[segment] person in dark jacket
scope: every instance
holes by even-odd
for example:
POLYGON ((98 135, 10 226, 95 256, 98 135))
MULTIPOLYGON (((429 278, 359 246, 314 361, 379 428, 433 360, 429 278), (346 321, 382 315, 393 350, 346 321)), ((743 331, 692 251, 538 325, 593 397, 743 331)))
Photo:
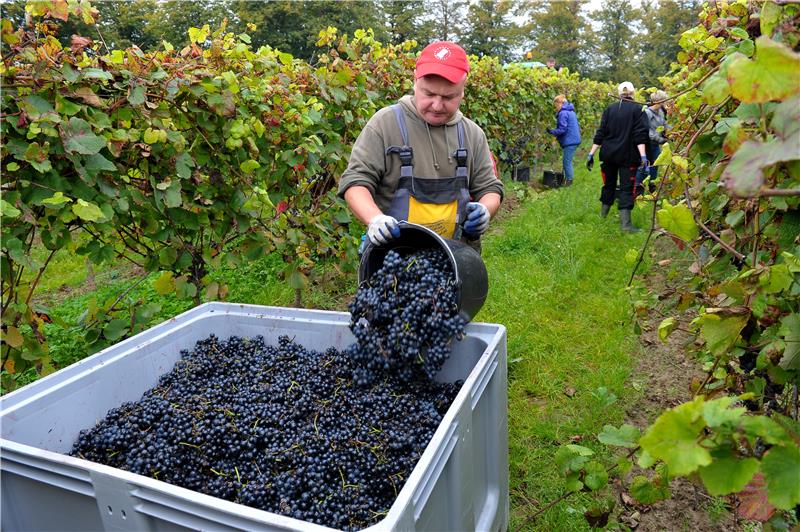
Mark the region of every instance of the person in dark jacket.
POLYGON ((632 102, 635 89, 631 82, 623 82, 618 87, 619 101, 611 104, 603 112, 600 125, 595 134, 586 165, 590 171, 594 163, 594 153, 602 147, 600 155, 603 184, 601 192, 601 216, 606 217, 615 199, 618 180, 620 191, 617 199, 622 231, 627 232, 636 232, 641 231, 631 223, 631 212, 634 205, 634 194, 636 174, 638 167, 650 168, 646 153, 646 145, 649 139, 649 125, 641 105, 632 102))
POLYGON ((568 101, 564 95, 559 95, 554 99, 554 103, 557 114, 557 128, 548 130, 548 133, 555 136, 562 148, 563 152, 562 162, 565 179, 565 186, 571 186, 574 177, 573 162, 574 155, 581 141, 580 129, 573 105, 568 101))

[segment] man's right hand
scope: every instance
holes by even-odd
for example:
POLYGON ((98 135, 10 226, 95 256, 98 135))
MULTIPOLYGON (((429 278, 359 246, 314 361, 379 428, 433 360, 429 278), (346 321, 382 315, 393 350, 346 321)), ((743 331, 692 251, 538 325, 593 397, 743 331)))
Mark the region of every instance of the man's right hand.
POLYGON ((398 225, 398 221, 393 217, 383 214, 379 214, 371 219, 368 225, 367 233, 367 237, 370 243, 375 246, 385 244, 390 240, 400 236, 400 229, 398 225))
POLYGON ((590 153, 587 158, 586 165, 587 170, 591 171, 593 167, 594 163, 594 155, 590 153))

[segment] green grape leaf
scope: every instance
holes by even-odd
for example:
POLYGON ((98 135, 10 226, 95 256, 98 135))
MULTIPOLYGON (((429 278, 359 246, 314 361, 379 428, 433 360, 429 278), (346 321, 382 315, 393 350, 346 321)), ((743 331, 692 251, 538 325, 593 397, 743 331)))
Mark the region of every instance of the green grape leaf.
POLYGON ((800 370, 800 314, 795 313, 782 317, 781 321, 780 334, 784 337, 784 341, 786 346, 782 357, 779 362, 779 366, 785 370, 800 370))
POLYGON ((0 198, 0 216, 8 218, 15 218, 19 216, 22 212, 8 202, 0 198))
POLYGON ((771 36, 774 29, 780 19, 782 11, 782 8, 774 2, 769 0, 764 2, 759 18, 761 34, 765 36, 771 36))
POLYGON ((668 336, 674 331, 678 324, 677 320, 673 317, 669 317, 661 321, 659 325, 658 330, 658 335, 660 339, 663 343, 666 343, 668 336))
POLYGON ((637 446, 637 441, 641 435, 640 430, 636 427, 628 424, 624 424, 619 428, 606 424, 603 428, 602 432, 598 435, 598 440, 607 445, 617 446, 629 448, 633 448, 637 446))
POLYGON ((172 272, 168 271, 163 271, 159 277, 153 282, 153 287, 156 292, 161 295, 167 295, 173 292, 175 285, 172 272))
POLYGON ((47 142, 40 146, 38 142, 29 143, 24 155, 24 159, 30 163, 35 169, 41 173, 49 172, 52 168, 51 163, 48 157, 49 151, 49 143, 47 142))
POLYGON ((697 442, 706 424, 701 415, 702 406, 704 401, 703 397, 697 397, 694 401, 680 405, 661 414, 655 422, 639 440, 640 446, 653 457, 664 461, 674 475, 685 476, 697 470, 698 467, 705 466, 711 463, 711 457, 708 451, 697 442))
POLYGON ((753 61, 741 54, 732 54, 728 68, 727 75, 733 97, 743 102, 750 103, 764 103, 775 100, 782 100, 800 91, 800 56, 785 45, 777 42, 765 35, 761 35, 756 41, 756 56, 753 61))
POLYGON ((72 207, 73 213, 80 218, 87 221, 98 221, 105 216, 99 207, 93 203, 86 201, 82 199, 78 199, 76 203, 72 207))
POLYGON ((561 473, 566 476, 571 472, 580 471, 584 464, 590 459, 587 457, 592 455, 593 451, 585 447, 570 444, 562 446, 557 450, 554 460, 561 473))
POLYGON ((93 154, 87 158, 85 168, 88 170, 93 172, 102 171, 116 172, 117 168, 112 162, 107 159, 100 153, 93 154))
POLYGON ((245 161, 240 164, 240 169, 245 173, 250 173, 254 170, 261 167, 259 162, 252 159, 248 159, 250 160, 245 161))
POLYGON ((736 426, 746 411, 745 407, 729 408, 736 401, 735 397, 728 396, 705 402, 702 409, 703 415, 707 425, 712 428, 716 428, 725 425, 736 426))
POLYGON ((82 119, 75 117, 71 117, 68 124, 62 128, 62 138, 65 151, 69 153, 77 153, 87 155, 92 155, 99 152, 106 144, 105 139, 94 134, 89 123, 82 119))
POLYGON ((740 425, 746 436, 754 443, 757 438, 761 438, 766 444, 773 445, 786 445, 792 442, 790 437, 782 426, 771 418, 761 415, 757 416, 745 416, 740 420, 740 425))
POLYGON ((131 89, 128 98, 129 103, 134 106, 138 106, 144 104, 146 99, 145 96, 145 85, 138 85, 131 89))
POLYGON ((789 270, 788 263, 780 263, 767 268, 759 277, 759 285, 764 288, 766 294, 778 293, 784 290, 788 290, 791 286, 794 280, 794 276, 789 270))
POLYGON ((754 458, 737 459, 728 451, 713 454, 713 462, 707 466, 699 468, 698 473, 709 494, 713 496, 720 496, 738 492, 745 488, 759 468, 759 461, 754 458))
POLYGON ((304 288, 307 282, 307 276, 298 270, 292 270, 289 276, 288 280, 290 287, 296 290, 304 288))
POLYGON ((589 461, 585 467, 585 474, 583 480, 584 484, 592 491, 596 491, 606 486, 608 482, 608 473, 603 465, 596 461, 589 461))
POLYGON ((103 333, 107 340, 113 342, 123 337, 128 331, 129 320, 119 319, 113 319, 107 323, 103 329, 103 333))
POLYGON ((184 299, 189 299, 195 297, 197 293, 197 288, 195 284, 191 282, 189 282, 186 276, 182 275, 175 279, 175 283, 176 293, 179 298, 184 299))
POLYGON ((671 205, 666 200, 662 203, 662 207, 657 213, 658 223, 667 231, 687 242, 694 240, 699 234, 697 225, 690 210, 685 204, 671 205))
POLYGON ((72 202, 71 198, 64 196, 63 192, 59 191, 54 193, 51 197, 41 200, 41 204, 45 205, 60 206, 65 203, 72 202))
POLYGON ((662 151, 653 163, 654 166, 664 166, 670 164, 672 160, 672 152, 669 143, 665 143, 662 147, 662 151))
POLYGON ((778 508, 788 510, 800 503, 800 453, 800 449, 795 445, 790 445, 783 447, 774 446, 764 454, 761 466, 767 482, 769 502, 778 508))
POLYGON ((574 472, 567 475, 565 481, 565 489, 569 492, 578 492, 582 490, 584 486, 580 479, 580 472, 574 472))
POLYGON ((706 309, 706 312, 696 319, 701 328, 701 336, 705 339, 707 347, 713 355, 719 355, 728 351, 736 342, 749 317, 749 314, 738 314, 726 315, 723 313, 709 312, 717 309, 706 309))
POLYGON ((630 493, 636 500, 642 504, 647 505, 669 498, 670 494, 668 487, 661 484, 652 482, 644 476, 635 476, 629 489, 630 493))

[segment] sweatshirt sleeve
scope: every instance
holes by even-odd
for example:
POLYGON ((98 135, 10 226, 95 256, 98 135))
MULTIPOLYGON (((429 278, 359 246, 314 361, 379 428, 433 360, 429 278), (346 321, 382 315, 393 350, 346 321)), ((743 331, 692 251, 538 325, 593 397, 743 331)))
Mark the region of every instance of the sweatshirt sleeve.
POLYGON ((608 133, 607 129, 608 109, 607 107, 603 112, 601 119, 600 125, 596 131, 593 140, 593 144, 601 146, 608 133))
POLYGON ((343 198, 345 193, 350 187, 355 185, 364 186, 374 195, 381 178, 386 171, 385 164, 384 141, 379 132, 368 122, 354 143, 350 156, 348 166, 340 178, 337 194, 343 198))

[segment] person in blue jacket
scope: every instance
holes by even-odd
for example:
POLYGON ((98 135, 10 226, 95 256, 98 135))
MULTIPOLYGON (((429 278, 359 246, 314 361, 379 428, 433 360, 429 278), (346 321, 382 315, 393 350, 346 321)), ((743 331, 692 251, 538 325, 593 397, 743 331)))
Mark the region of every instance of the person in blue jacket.
POLYGON ((554 129, 549 129, 548 133, 554 135, 559 142, 563 150, 563 156, 562 161, 565 180, 565 186, 571 186, 574 176, 573 161, 574 155, 581 141, 580 129, 573 105, 567 101, 565 95, 561 94, 554 98, 554 104, 557 114, 557 127, 554 129))

